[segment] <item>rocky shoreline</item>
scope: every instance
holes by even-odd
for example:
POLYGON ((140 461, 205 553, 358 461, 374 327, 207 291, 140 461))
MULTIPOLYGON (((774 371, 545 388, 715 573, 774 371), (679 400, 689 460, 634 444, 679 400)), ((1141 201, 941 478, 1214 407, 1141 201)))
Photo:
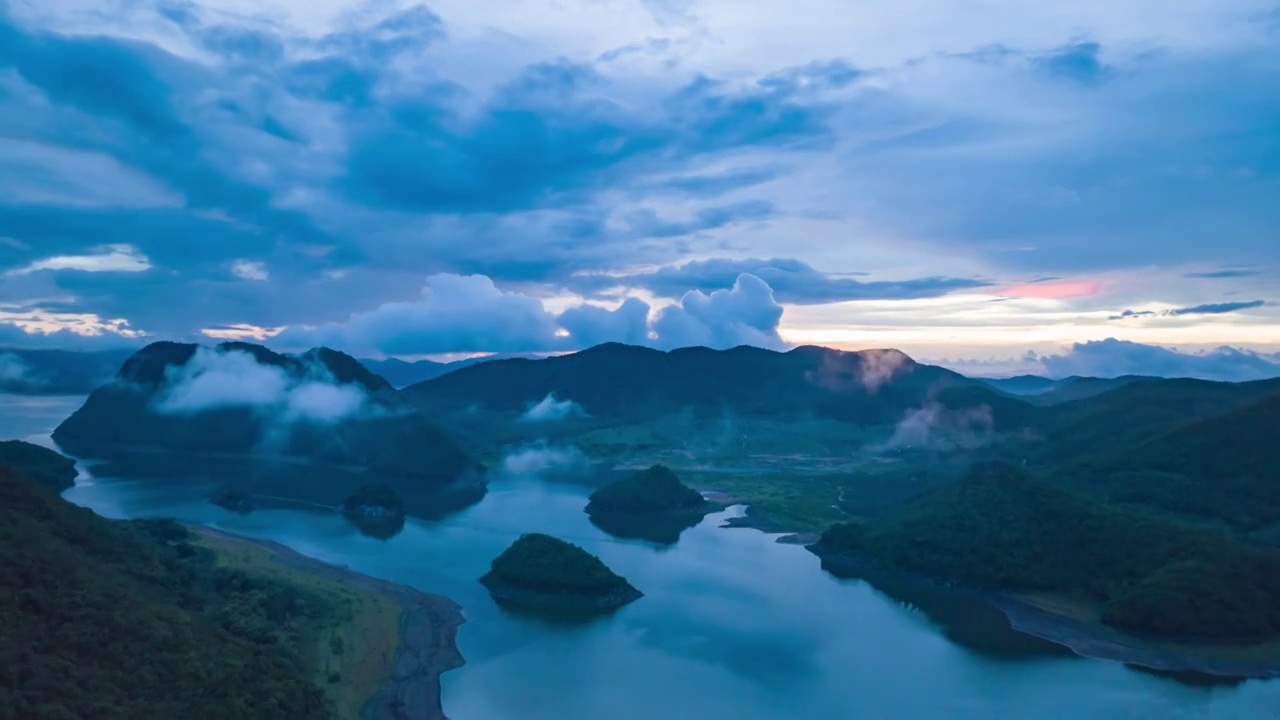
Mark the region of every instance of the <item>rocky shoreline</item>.
POLYGON ((362 714, 363 720, 448 720, 442 709, 440 677, 443 673, 466 664, 456 645, 457 628, 465 621, 461 606, 447 597, 422 592, 406 586, 357 573, 344 566, 332 565, 300 553, 274 541, 245 537, 201 526, 192 529, 199 534, 248 542, 264 548, 278 561, 291 567, 341 582, 369 589, 389 597, 404 608, 400 621, 400 641, 391 677, 366 705, 362 714))

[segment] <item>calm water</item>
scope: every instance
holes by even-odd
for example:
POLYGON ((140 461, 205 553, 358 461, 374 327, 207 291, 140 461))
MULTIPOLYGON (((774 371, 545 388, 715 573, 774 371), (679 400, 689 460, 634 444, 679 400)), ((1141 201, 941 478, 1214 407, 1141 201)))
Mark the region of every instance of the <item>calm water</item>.
MULTIPOLYGON (((444 709, 456 720, 554 719, 570 720, 854 718, 870 719, 1115 718, 1273 718, 1280 715, 1280 683, 1249 682, 1227 687, 1193 687, 1109 663, 1038 651, 1034 643, 1012 644, 1000 629, 969 623, 973 609, 940 606, 933 597, 911 604, 894 600, 863 582, 835 580, 821 570, 817 559, 801 547, 782 545, 760 532, 715 527, 740 507, 708 518, 669 549, 613 540, 586 521, 584 489, 523 479, 500 480, 481 504, 439 522, 410 521, 403 533, 384 543, 361 536, 337 516, 294 510, 262 510, 243 518, 203 502, 203 490, 195 486, 84 478, 65 497, 111 517, 167 516, 282 542, 308 555, 451 597, 464 605, 469 622, 460 629, 459 644, 469 664, 444 676, 444 709), (477 581, 493 557, 523 531, 548 532, 585 546, 647 594, 609 618, 584 625, 559 625, 507 613, 493 604, 477 581), (935 618, 951 619, 958 625, 943 628, 935 618), (1001 652, 972 650, 976 643, 1001 652)), ((0 396, 0 437, 39 437, 78 404, 65 398, 56 409, 0 396)))

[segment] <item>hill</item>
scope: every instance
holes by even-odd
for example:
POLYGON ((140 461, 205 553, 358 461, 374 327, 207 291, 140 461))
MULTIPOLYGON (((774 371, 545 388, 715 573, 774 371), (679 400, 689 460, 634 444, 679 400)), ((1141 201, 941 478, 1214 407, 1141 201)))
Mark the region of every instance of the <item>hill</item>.
POLYGON ((192 544, 184 527, 161 521, 118 524, 76 507, 0 467, 0 635, 0 705, 15 717, 128 719, 153 718, 295 718, 309 720, 331 716, 325 696, 293 663, 294 646, 285 625, 288 617, 325 612, 319 601, 308 610, 309 595, 218 568, 212 555, 192 544))
POLYGON ((1043 591, 1081 599, 1097 607, 1102 623, 1139 636, 1220 642, 1258 642, 1280 635, 1280 562, 1273 553, 1252 549, 1215 532, 1112 507, 1072 493, 1003 463, 977 465, 960 481, 932 488, 897 512, 871 523, 840 525, 826 532, 812 550, 837 566, 843 558, 865 558, 929 576, 994 590, 1043 591))
POLYGON ((44 350, 17 348, 0 348, 0 393, 47 395, 71 394, 86 394, 110 379, 125 360, 132 354, 134 350, 115 350, 84 352, 63 350, 44 350))
POLYGON ((1050 466, 1074 462, 1082 458, 1109 459, 1130 453, 1134 445, 1194 422, 1220 416, 1280 391, 1280 379, 1239 383, 1216 382, 1190 379, 1158 379, 1130 383, 1095 396, 1046 408, 1040 413, 1033 425, 1045 442, 1031 453, 1042 464, 1050 466))
POLYGON ((1002 392, 1020 397, 1033 404, 1043 406, 1056 405, 1099 395, 1135 382, 1160 380, 1160 378, 1141 376, 1123 376, 1115 378, 1104 378, 1072 376, 1056 380, 1032 375, 1023 375, 1009 378, 983 378, 982 382, 1002 392))
POLYGON ((700 493, 681 482, 670 469, 663 465, 655 465, 644 470, 630 474, 593 492, 585 509, 593 524, 617 537, 645 539, 662 544, 675 544, 683 530, 698 524, 707 513, 721 508, 705 500, 700 493))
POLYGON ((484 362, 405 389, 405 396, 417 406, 439 412, 458 412, 475 409, 519 413, 551 396, 577 405, 591 417, 642 420, 689 411, 702 415, 718 415, 728 412, 746 416, 782 418, 813 417, 866 425, 893 425, 909 410, 933 402, 957 411, 987 409, 998 428, 1019 428, 1026 422, 1031 406, 947 369, 917 363, 896 350, 846 352, 807 345, 784 353, 744 346, 722 351, 696 347, 664 352, 648 348, 609 343, 568 355, 539 359, 513 359, 484 362))
POLYGON ((55 493, 59 493, 73 486, 75 480, 79 473, 75 466, 75 461, 50 449, 22 441, 0 441, 0 466, 8 467, 55 493))
POLYGON ((1221 414, 1195 420, 1130 444, 1125 452, 1097 457, 1081 457, 1057 470, 1061 479, 1091 491, 1112 502, 1140 504, 1192 517, 1213 519, 1242 532, 1261 531, 1270 543, 1280 539, 1280 425, 1280 391, 1264 398, 1221 414))
MULTIPOLYGON (((322 348, 293 358, 254 344, 226 343, 212 348, 165 342, 152 344, 125 361, 114 381, 94 391, 80 408, 54 431, 54 441, 76 456, 110 460, 141 457, 144 464, 158 453, 226 459, 281 460, 378 473, 406 497, 458 490, 483 494, 482 468, 452 437, 424 415, 410 408, 391 385, 345 354, 322 348)), ((347 486, 305 499, 335 505, 361 485, 358 478, 347 486)))
POLYGON ((556 610, 609 610, 636 600, 642 595, 623 578, 612 571, 601 561, 578 546, 547 535, 524 534, 494 560, 490 572, 479 579, 497 600, 517 605, 556 610))

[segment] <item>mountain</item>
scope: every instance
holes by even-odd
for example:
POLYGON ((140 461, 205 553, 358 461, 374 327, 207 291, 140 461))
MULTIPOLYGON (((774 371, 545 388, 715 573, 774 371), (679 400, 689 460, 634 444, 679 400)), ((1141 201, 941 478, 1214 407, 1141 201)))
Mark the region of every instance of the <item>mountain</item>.
POLYGON ((8 467, 53 492, 59 493, 73 486, 75 480, 79 473, 75 466, 75 461, 52 450, 19 440, 0 441, 0 466, 8 467))
MULTIPOLYGON (((143 458, 145 464, 159 463, 157 452, 188 458, 266 460, 350 469, 353 476, 346 481, 320 482, 316 473, 310 482, 290 482, 287 493, 277 486, 278 495, 305 490, 312 501, 335 506, 363 483, 355 475, 366 470, 379 473, 411 502, 414 496, 464 489, 469 494, 484 490, 478 474, 483 469, 449 435, 423 414, 414 411, 388 382, 342 352, 319 348, 296 357, 279 354, 259 345, 229 342, 213 347, 163 342, 146 347, 124 362, 115 380, 93 392, 82 407, 56 429, 53 437, 60 446, 74 455, 96 459, 143 458)), ((211 467, 206 461, 192 467, 211 467)))
POLYGON ((889 516, 867 523, 840 525, 826 532, 812 549, 834 567, 864 559, 937 578, 993 590, 1041 591, 1084 600, 1097 608, 1102 623, 1133 634, 1173 639, 1224 642, 1255 642, 1280 636, 1280 561, 1274 553, 1253 549, 1213 531, 1109 506, 1038 479, 1005 463, 976 465, 962 480, 934 487, 889 516))
POLYGON ((1085 458, 1109 459, 1130 453, 1135 444, 1175 430, 1190 423, 1219 416, 1280 391, 1280 379, 1235 383, 1185 379, 1157 379, 1133 382, 1099 395, 1046 408, 1038 416, 1034 426, 1044 440, 1040 448, 1032 453, 1047 465, 1072 464, 1085 458))
POLYGON ((1099 395, 1134 382, 1158 380, 1158 378, 1143 376, 1125 376, 1114 378, 1103 378, 1072 376, 1056 380, 1032 375, 1023 375, 1010 378, 981 378, 982 382, 1005 393, 1020 397, 1033 404, 1047 406, 1060 404, 1099 395))
POLYGON ((1023 396, 1041 394, 1057 386, 1060 381, 1033 375, 1021 375, 1007 378, 979 378, 983 383, 1008 394, 1023 396))
POLYGON ((944 368, 920 364, 896 350, 845 352, 808 345, 783 353, 746 346, 720 351, 697 347, 664 352, 648 348, 609 343, 568 355, 539 359, 497 360, 474 365, 404 389, 405 396, 417 406, 434 412, 459 413, 474 410, 521 412, 554 394, 557 401, 575 403, 589 416, 640 421, 687 411, 706 416, 730 412, 745 416, 784 418, 814 417, 868 425, 890 425, 899 421, 907 411, 935 403, 950 410, 988 413, 996 428, 1021 428, 1034 407, 944 368))
POLYGON ((114 522, 75 506, 5 468, 0 468, 0 671, 0 713, 13 718, 93 718, 102 720, 258 718, 312 720, 331 717, 324 693, 296 666, 286 618, 291 612, 296 626, 307 612, 299 605, 312 599, 308 591, 267 582, 218 565, 213 554, 194 545, 184 527, 166 521, 114 522))
MULTIPOLYGON (((1220 522, 1244 532, 1260 531, 1274 542, 1280 539, 1280 391, 1263 398, 1210 417, 1197 419, 1128 444, 1124 451, 1098 457, 1086 456, 1065 464, 1059 471, 1060 478, 1113 502, 1139 504, 1188 516, 1220 522)), ((1233 404, 1240 400, 1238 387, 1233 389, 1233 404)), ((1252 391, 1259 387, 1248 387, 1243 390, 1252 391)))
POLYGON ((86 352, 58 350, 39 350, 16 348, 0 348, 0 393, 49 395, 62 394, 86 394, 110 379, 125 360, 132 354, 133 350, 117 350, 86 352))
POLYGON ((373 372, 384 378, 396 388, 404 388, 411 385, 427 381, 465 367, 494 360, 526 357, 518 354, 497 354, 470 358, 444 363, 427 360, 421 360, 410 362, 394 358, 388 358, 380 360, 370 359, 361 359, 360 363, 373 372))

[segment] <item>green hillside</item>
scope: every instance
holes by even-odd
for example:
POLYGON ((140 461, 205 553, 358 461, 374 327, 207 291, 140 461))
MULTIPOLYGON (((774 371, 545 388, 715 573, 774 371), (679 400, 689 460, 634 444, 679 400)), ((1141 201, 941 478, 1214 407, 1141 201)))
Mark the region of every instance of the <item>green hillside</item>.
POLYGON ((1052 592, 1085 599, 1100 606, 1102 622, 1136 634, 1166 638, 1245 642, 1269 639, 1280 633, 1280 563, 1274 554, 1250 548, 1220 534, 1129 511, 1112 508, 1040 480, 1007 464, 992 463, 976 466, 962 480, 931 489, 895 513, 870 523, 840 525, 824 533, 814 550, 824 558, 859 557, 935 577, 991 589, 1052 592))
POLYGON ((306 617, 323 616, 333 611, 318 595, 216 566, 213 553, 194 544, 185 528, 165 521, 124 523, 109 521, 66 502, 6 469, 0 472, 0 718, 91 718, 103 720, 262 718, 311 720, 330 716, 324 693, 301 670, 294 629, 306 617))
POLYGON ((47 448, 17 440, 0 441, 0 465, 10 468, 55 493, 59 493, 73 486, 78 473, 74 460, 47 448))

